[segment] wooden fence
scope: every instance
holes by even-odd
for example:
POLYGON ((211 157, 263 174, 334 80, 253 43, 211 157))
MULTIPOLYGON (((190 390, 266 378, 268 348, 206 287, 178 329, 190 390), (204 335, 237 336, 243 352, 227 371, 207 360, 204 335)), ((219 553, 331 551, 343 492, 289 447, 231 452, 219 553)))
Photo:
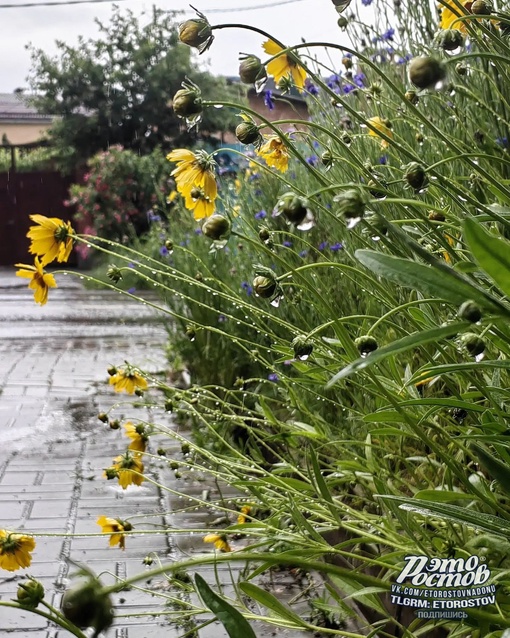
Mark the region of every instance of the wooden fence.
MULTIPOLYGON (((19 173, 13 171, 6 173, 0 173, 0 266, 10 266, 16 263, 33 263, 33 257, 28 254, 29 241, 26 234, 31 223, 29 218, 29 214, 40 214, 50 217, 56 217, 66 220, 71 220, 73 213, 73 209, 65 206, 64 202, 68 197, 69 185, 75 181, 72 176, 63 176, 57 172, 42 172, 19 173)), ((70 265, 75 265, 76 261, 73 262, 74 254, 70 261, 70 265)))

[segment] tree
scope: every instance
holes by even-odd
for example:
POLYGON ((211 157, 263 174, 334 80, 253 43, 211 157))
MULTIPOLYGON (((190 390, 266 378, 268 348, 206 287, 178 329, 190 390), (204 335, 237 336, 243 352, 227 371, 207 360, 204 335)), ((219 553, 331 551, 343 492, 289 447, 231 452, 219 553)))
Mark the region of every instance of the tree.
MULTIPOLYGON (((204 99, 232 99, 239 101, 241 88, 227 85, 225 80, 196 69, 190 48, 178 42, 176 15, 153 7, 150 21, 144 25, 131 11, 123 13, 115 5, 110 23, 106 25, 97 20, 100 33, 97 39, 80 39, 76 48, 57 40, 58 54, 52 57, 40 50, 30 46, 32 68, 28 80, 33 96, 30 102, 42 113, 59 116, 50 130, 51 141, 62 157, 67 155, 69 161, 83 161, 97 152, 116 144, 145 154, 158 146, 167 147, 171 144, 189 144, 198 134, 186 131, 184 123, 175 116, 169 102, 186 76, 200 86, 204 99)), ((205 109, 200 130, 202 137, 233 127, 235 116, 226 109, 219 109, 205 109)))

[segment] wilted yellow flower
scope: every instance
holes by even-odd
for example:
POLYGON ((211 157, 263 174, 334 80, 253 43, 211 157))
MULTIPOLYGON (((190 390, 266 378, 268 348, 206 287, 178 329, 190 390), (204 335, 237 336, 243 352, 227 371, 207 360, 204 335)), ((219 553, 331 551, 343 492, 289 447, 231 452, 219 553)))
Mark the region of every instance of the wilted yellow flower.
POLYGON ((175 180, 178 192, 184 197, 185 207, 192 211, 196 220, 202 219, 213 214, 215 209, 215 201, 217 197, 217 187, 214 170, 215 163, 211 156, 204 151, 199 150, 195 153, 186 149, 177 149, 166 155, 169 161, 177 163, 177 167, 171 173, 175 180))
POLYGON ((446 4, 439 4, 440 16, 439 28, 444 30, 449 29, 456 29, 464 33, 468 32, 464 21, 458 21, 458 17, 466 15, 471 13, 472 0, 459 0, 461 5, 465 8, 463 12, 455 3, 454 0, 446 0, 446 4))
POLYGON ((137 372, 129 366, 128 367, 120 369, 109 378, 109 384, 113 385, 115 392, 120 392, 125 391, 129 394, 133 394, 137 388, 141 390, 146 390, 148 386, 147 381, 137 372))
POLYGON ((231 552, 232 550, 228 543, 225 535, 213 534, 209 534, 204 537, 204 542, 209 543, 214 543, 216 549, 222 552, 231 552))
POLYGON ((20 263, 14 265, 21 269, 16 272, 16 276, 32 279, 27 287, 34 290, 34 299, 36 303, 43 305, 47 303, 48 294, 49 288, 55 288, 57 285, 53 275, 46 273, 37 255, 34 259, 34 266, 20 263))
POLYGON ((21 568, 27 568, 31 563, 32 558, 30 553, 35 549, 35 541, 33 537, 0 529, 0 568, 10 571, 15 571, 21 568))
POLYGON ((264 51, 271 56, 277 56, 267 64, 267 72, 274 77, 275 85, 282 78, 290 76, 299 91, 303 90, 307 75, 305 70, 297 63, 298 56, 294 53, 283 53, 279 55, 277 54, 285 50, 272 40, 267 40, 263 45, 264 51))
POLYGON ((107 517, 104 514, 97 519, 97 524, 102 527, 102 532, 105 533, 111 534, 109 545, 113 547, 118 544, 121 549, 125 550, 125 535, 123 532, 132 530, 133 528, 129 522, 118 519, 107 517))
POLYGON ((129 485, 134 484, 139 486, 144 480, 143 474, 144 466, 138 453, 134 454, 128 449, 125 454, 120 455, 113 460, 113 465, 105 470, 104 476, 108 479, 118 478, 119 484, 125 490, 129 485))
POLYGON ((124 427, 126 434, 132 441, 128 448, 129 449, 141 453, 145 452, 146 447, 146 443, 148 439, 148 435, 146 434, 145 427, 143 424, 134 425, 134 424, 130 422, 125 422, 124 427))
POLYGON ((242 507, 238 516, 237 520, 237 524, 242 524, 246 523, 247 519, 247 515, 249 515, 251 511, 251 507, 246 505, 242 507))
MULTIPOLYGON (((393 134, 386 121, 379 117, 378 115, 367 120, 370 125, 388 137, 393 138, 393 134)), ((381 137, 381 148, 389 148, 389 142, 381 137)), ((376 131, 369 129, 369 135, 377 137, 380 137, 376 131)))
POLYGON ((279 136, 271 136, 266 139, 264 144, 256 151, 259 156, 263 157, 269 167, 273 167, 282 172, 286 172, 288 168, 289 154, 287 148, 279 136))
POLYGON ((42 257, 41 262, 43 266, 57 259, 58 262, 67 262, 72 249, 74 240, 74 232, 70 223, 57 218, 49 218, 42 215, 36 214, 30 216, 30 219, 39 225, 30 227, 27 236, 32 241, 28 252, 42 257))

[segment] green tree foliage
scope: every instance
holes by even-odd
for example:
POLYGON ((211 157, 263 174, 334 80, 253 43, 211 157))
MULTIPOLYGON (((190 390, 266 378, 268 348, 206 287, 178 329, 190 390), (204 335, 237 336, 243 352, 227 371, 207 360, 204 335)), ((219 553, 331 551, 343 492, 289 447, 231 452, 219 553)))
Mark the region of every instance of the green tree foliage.
MULTIPOLYGON (((99 32, 97 39, 80 39, 77 46, 73 47, 61 41, 57 41, 58 53, 54 56, 47 55, 43 50, 31 47, 32 69, 28 80, 34 96, 33 103, 42 113, 60 116, 52 127, 50 135, 53 143, 70 161, 83 160, 115 144, 146 154, 159 146, 167 147, 171 144, 190 144, 196 136, 195 131, 187 132, 184 123, 176 117, 169 103, 185 78, 190 78, 200 86, 205 99, 239 99, 240 87, 227 86, 224 80, 198 70, 189 48, 178 42, 176 15, 153 7, 149 20, 138 19, 131 11, 125 12, 114 6, 111 22, 107 25, 97 21, 99 32)), ((226 110, 207 109, 200 130, 201 138, 232 128, 236 116, 226 110)))

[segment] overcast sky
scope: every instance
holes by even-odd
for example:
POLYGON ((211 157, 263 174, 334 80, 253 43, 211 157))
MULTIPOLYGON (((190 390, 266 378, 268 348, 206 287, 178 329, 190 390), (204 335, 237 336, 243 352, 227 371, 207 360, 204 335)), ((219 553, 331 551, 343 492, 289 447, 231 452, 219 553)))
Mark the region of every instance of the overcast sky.
MULTIPOLYGON (((94 17, 108 23, 111 13, 112 3, 53 6, 1 8, 3 4, 22 4, 29 1, 40 2, 45 0, 0 0, 0 92, 12 92, 16 87, 26 87, 26 78, 30 68, 30 57, 25 47, 29 42, 49 53, 55 52, 55 40, 62 40, 70 44, 76 43, 78 36, 93 37, 97 32, 94 17)), ((278 6, 270 6, 285 0, 224 0, 191 0, 191 4, 208 16, 211 23, 246 23, 269 30, 279 39, 289 44, 298 44, 303 37, 308 41, 329 41, 339 43, 342 37, 337 24, 338 15, 331 0, 297 0, 278 6), (252 7, 260 7, 239 12, 233 9, 252 7)), ((220 30, 211 49, 201 57, 202 63, 209 63, 210 70, 215 74, 236 75, 238 67, 238 52, 256 53, 264 57, 261 51, 262 37, 243 30, 220 30)), ((136 13, 151 9, 153 2, 142 0, 123 0, 117 4, 136 13)), ((190 10, 187 0, 160 0, 156 6, 168 10, 190 10)))

